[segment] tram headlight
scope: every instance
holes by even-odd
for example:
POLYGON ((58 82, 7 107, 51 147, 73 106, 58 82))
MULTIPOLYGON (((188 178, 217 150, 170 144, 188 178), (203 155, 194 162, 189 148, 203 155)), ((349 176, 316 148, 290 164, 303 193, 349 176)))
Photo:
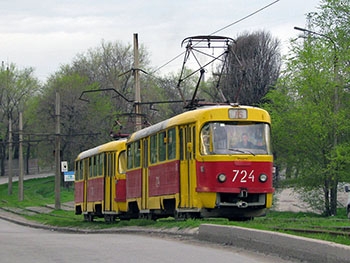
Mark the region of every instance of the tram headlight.
POLYGON ((259 181, 263 183, 265 183, 267 181, 268 177, 266 174, 260 174, 259 177, 259 181))
POLYGON ((217 176, 217 180, 221 183, 224 183, 226 180, 226 175, 222 173, 217 176))

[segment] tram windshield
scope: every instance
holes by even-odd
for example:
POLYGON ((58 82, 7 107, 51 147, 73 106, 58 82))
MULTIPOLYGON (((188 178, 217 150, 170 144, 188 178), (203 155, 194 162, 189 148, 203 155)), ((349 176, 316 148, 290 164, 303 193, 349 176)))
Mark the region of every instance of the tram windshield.
POLYGON ((203 126, 200 133, 201 147, 201 152, 203 155, 224 154, 251 154, 256 155, 267 154, 271 154, 270 135, 270 126, 266 123, 254 123, 250 122, 246 123, 240 122, 241 123, 233 122, 211 122, 213 123, 208 123, 203 126))

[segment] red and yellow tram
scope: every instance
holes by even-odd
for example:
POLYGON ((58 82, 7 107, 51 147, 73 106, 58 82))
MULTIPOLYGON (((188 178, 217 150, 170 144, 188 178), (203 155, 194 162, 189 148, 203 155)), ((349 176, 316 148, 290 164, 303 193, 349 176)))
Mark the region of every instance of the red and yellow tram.
POLYGON ((75 214, 84 214, 84 218, 89 221, 92 221, 94 217, 104 217, 106 221, 113 221, 122 211, 126 211, 125 202, 126 195, 125 188, 125 184, 126 180, 125 175, 126 168, 125 139, 118 141, 113 141, 85 151, 79 154, 75 161, 75 214))
POLYGON ((273 160, 270 142, 270 118, 268 113, 262 109, 250 107, 230 106, 211 106, 189 111, 137 132, 133 133, 127 141, 127 157, 126 188, 128 205, 143 215, 151 218, 163 216, 188 217, 225 217, 230 219, 247 218, 263 215, 266 209, 272 206, 272 172, 273 160), (241 137, 250 138, 249 144, 244 144, 241 137))
MULTIPOLYGON (((273 194, 272 175, 273 159, 270 142, 270 116, 265 110, 255 107, 224 105, 226 106, 209 106, 186 112, 134 133, 126 141, 120 142, 126 144, 126 155, 119 162, 125 160, 126 166, 122 188, 114 186, 117 190, 110 192, 114 197, 115 204, 111 206, 111 210, 118 218, 155 218, 172 216, 176 218, 199 217, 222 217, 230 219, 248 219, 265 214, 267 208, 271 207, 273 194), (125 193, 125 198, 117 198, 119 191, 125 193)), ((93 210, 93 206, 87 197, 76 200, 80 207, 88 206, 86 212, 93 210)), ((84 153, 78 156, 76 164, 77 169, 84 153)), ((106 210, 102 200, 100 206, 102 215, 106 210)), ((89 185, 85 183, 85 194, 89 193, 89 185)), ((94 216, 98 209, 94 208, 94 216)), ((118 179, 115 184, 119 184, 118 179)))

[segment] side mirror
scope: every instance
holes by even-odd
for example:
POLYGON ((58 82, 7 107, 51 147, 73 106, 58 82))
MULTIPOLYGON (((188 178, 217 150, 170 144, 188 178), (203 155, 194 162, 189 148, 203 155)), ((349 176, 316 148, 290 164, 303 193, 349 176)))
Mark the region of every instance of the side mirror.
POLYGON ((346 192, 350 192, 349 186, 347 185, 344 187, 345 191, 346 192))

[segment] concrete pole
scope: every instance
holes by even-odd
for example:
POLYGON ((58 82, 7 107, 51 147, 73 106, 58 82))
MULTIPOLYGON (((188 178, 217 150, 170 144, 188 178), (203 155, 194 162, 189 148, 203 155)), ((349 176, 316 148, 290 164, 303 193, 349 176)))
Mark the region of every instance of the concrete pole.
POLYGON ((12 168, 13 170, 12 163, 12 142, 13 144, 12 137, 12 119, 13 118, 9 117, 9 147, 8 152, 9 150, 8 168, 8 195, 12 195, 13 186, 12 185, 12 168))
POLYGON ((61 209, 60 196, 61 171, 60 160, 60 109, 60 96, 59 92, 56 92, 55 109, 56 122, 55 124, 56 128, 55 143, 55 168, 56 166, 55 173, 55 209, 61 209))
POLYGON ((24 170, 23 153, 23 127, 22 112, 20 112, 19 115, 19 167, 20 171, 19 172, 18 191, 18 195, 19 201, 23 201, 24 197, 23 190, 24 170))
POLYGON ((141 101, 140 88, 139 69, 139 58, 138 39, 138 35, 136 32, 134 35, 134 72, 135 92, 135 110, 136 118, 135 129, 136 131, 141 130, 142 126, 141 121, 141 114, 140 105, 141 101))

